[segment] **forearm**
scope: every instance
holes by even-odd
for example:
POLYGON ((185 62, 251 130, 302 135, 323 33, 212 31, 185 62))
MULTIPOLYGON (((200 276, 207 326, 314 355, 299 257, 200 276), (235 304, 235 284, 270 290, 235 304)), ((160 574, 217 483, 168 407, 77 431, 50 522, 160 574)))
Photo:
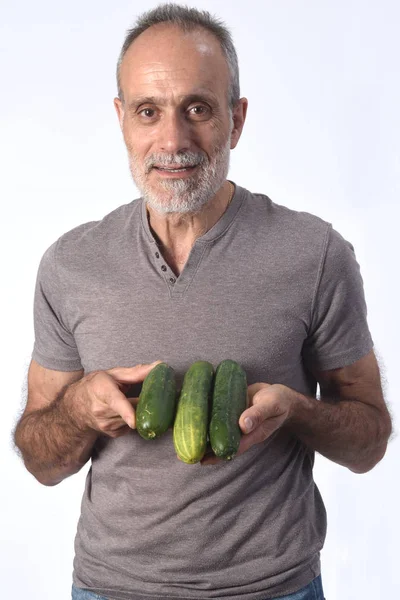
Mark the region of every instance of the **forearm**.
POLYGON ((292 432, 308 446, 331 460, 357 473, 363 473, 373 468, 384 456, 391 430, 390 417, 373 406, 354 400, 319 400, 296 393, 296 397, 293 403, 291 416, 287 423, 292 432))
POLYGON ((66 394, 53 402, 47 407, 25 414, 19 422, 15 431, 15 442, 22 454, 26 468, 42 483, 46 485, 55 485, 67 477, 79 471, 90 457, 98 433, 90 428, 82 428, 73 417, 69 404, 68 389, 66 394))

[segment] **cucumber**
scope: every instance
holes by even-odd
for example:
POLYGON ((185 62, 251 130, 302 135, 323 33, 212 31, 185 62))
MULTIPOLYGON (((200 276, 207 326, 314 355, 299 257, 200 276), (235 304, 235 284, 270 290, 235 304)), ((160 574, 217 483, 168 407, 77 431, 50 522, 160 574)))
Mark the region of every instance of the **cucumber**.
POLYGON ((216 370, 212 401, 211 417, 209 431, 210 443, 213 451, 216 456, 223 459, 231 460, 237 453, 241 437, 241 431, 238 423, 241 413, 246 409, 247 403, 247 382, 246 373, 238 363, 232 360, 228 359, 221 362, 218 366, 216 370))
POLYGON ((145 439, 151 439, 158 438, 168 430, 173 424, 175 414, 176 400, 176 388, 175 373, 173 369, 165 363, 158 363, 145 378, 139 398, 138 404, 136 408, 136 428, 141 437, 145 439))
POLYGON ((212 389, 214 370, 212 364, 206 361, 197 361, 190 366, 185 375, 177 407, 173 430, 173 441, 177 455, 184 463, 193 464, 199 462, 203 457, 206 451, 209 413, 209 407, 212 389))

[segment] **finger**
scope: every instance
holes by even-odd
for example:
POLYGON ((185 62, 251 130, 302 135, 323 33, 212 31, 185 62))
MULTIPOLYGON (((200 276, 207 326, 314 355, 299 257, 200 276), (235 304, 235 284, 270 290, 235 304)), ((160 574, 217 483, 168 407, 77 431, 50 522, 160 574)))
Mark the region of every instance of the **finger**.
POLYGON ((241 454, 247 450, 252 446, 259 443, 263 442, 271 436, 275 431, 281 427, 282 423, 282 415, 277 417, 272 417, 268 418, 262 422, 259 426, 255 427, 250 433, 245 433, 241 438, 237 455, 238 454, 241 454))
POLYGON ((125 435, 126 435, 132 431, 130 427, 128 425, 124 425, 126 426, 121 427, 112 433, 111 437, 115 438, 124 436, 125 435))
POLYGON ((118 381, 116 381, 117 384, 120 390, 125 394, 128 392, 131 386, 131 384, 129 383, 122 383, 118 381))
POLYGON ((103 425, 101 425, 101 429, 102 433, 112 438, 116 438, 125 435, 130 432, 132 432, 132 429, 119 417, 113 422, 108 421, 103 425))
POLYGON ((131 404, 134 408, 136 408, 139 402, 139 397, 128 397, 130 398, 126 398, 131 404))
POLYGON ((214 453, 213 451, 210 443, 207 443, 207 447, 204 455, 200 462, 202 466, 203 465, 206 465, 215 464, 219 462, 223 459, 218 458, 214 453))
POLYGON ((115 391, 115 393, 107 399, 107 403, 112 410, 123 419, 131 429, 135 429, 136 425, 135 411, 130 401, 120 392, 115 391))
POLYGON ((261 382, 258 382, 253 384, 249 385, 247 390, 248 396, 249 405, 252 404, 253 397, 254 397, 256 393, 262 389, 269 387, 270 387, 270 384, 265 383, 261 382))
POLYGON ((136 365, 132 367, 115 367, 106 371, 110 375, 119 382, 125 384, 142 382, 148 374, 155 366, 164 361, 158 360, 150 364, 144 364, 136 365))
POLYGON ((253 432, 242 436, 236 456, 238 456, 242 454, 248 450, 254 445, 261 443, 266 439, 263 433, 260 428, 256 428, 253 432))
POLYGON ((102 415, 98 416, 95 423, 96 429, 102 433, 111 437, 118 437, 124 433, 119 433, 122 431, 125 433, 132 430, 121 417, 120 415, 113 413, 114 414, 102 415))
POLYGON ((271 425, 276 427, 276 422, 281 420, 285 413, 281 405, 274 399, 272 397, 268 398, 264 397, 263 402, 253 404, 241 414, 239 421, 239 425, 242 431, 247 434, 254 430, 258 427, 263 425, 267 421, 269 421, 271 425))

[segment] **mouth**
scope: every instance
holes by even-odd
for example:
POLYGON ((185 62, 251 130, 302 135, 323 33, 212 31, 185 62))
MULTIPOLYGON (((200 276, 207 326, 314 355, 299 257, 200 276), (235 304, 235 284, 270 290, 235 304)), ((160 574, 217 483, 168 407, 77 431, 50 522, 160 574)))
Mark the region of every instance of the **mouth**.
POLYGON ((176 168, 170 168, 154 167, 157 168, 157 169, 162 171, 175 172, 182 172, 187 170, 190 168, 194 168, 192 167, 176 168))
POLYGON ((196 169, 198 165, 182 167, 183 166, 160 166, 154 165, 153 169, 157 171, 160 175, 165 176, 180 176, 192 173, 196 169))

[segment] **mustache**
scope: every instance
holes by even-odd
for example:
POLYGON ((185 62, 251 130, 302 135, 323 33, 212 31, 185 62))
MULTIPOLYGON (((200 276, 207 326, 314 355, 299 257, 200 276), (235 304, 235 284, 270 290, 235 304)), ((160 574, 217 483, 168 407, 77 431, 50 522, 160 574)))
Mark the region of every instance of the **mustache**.
POLYGON ((156 165, 166 167, 173 165, 176 167, 193 167, 199 165, 204 165, 208 163, 208 158, 203 152, 182 151, 178 153, 153 153, 145 159, 144 164, 146 175, 156 165))

